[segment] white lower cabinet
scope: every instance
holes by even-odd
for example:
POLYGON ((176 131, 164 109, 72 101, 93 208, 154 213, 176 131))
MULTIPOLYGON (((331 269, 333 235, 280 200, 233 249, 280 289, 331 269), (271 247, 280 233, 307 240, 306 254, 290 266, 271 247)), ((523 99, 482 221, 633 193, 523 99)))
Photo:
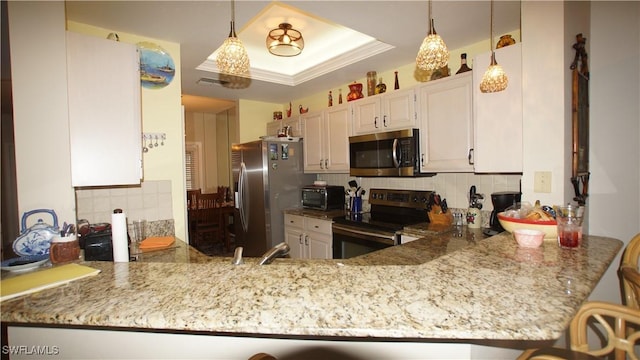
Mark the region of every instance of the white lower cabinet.
POLYGON ((284 220, 285 222, 285 241, 290 247, 290 256, 295 259, 332 259, 332 230, 331 232, 332 221, 307 217, 299 215, 285 214, 284 220))
POLYGON ((420 164, 421 172, 473 172, 474 168, 469 158, 470 152, 473 148, 473 106, 472 73, 469 72, 429 82, 418 88, 419 96, 420 140, 421 144, 420 164))

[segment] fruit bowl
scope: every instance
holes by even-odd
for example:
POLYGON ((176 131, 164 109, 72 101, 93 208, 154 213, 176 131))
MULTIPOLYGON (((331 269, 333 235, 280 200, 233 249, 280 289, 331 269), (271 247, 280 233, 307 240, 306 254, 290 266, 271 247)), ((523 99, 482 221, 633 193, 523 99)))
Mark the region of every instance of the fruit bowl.
POLYGON ((529 248, 535 248, 539 247, 542 243, 545 236, 544 232, 539 230, 525 229, 514 229, 513 234, 517 242, 520 247, 529 248))
POLYGON ((503 212, 497 214, 498 219, 501 226, 507 231, 512 233, 517 229, 524 229, 537 230, 541 231, 545 233, 544 239, 557 239, 557 224, 555 220, 547 221, 535 221, 524 219, 514 218, 505 216, 503 212))

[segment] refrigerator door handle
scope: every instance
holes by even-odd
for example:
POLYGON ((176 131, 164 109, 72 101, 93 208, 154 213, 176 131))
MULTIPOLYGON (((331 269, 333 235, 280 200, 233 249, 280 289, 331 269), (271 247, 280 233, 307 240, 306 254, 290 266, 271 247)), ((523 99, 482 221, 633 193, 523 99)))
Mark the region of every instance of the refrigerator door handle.
POLYGON ((249 199, 246 195, 247 183, 246 166, 244 162, 240 163, 239 184, 239 211, 242 228, 246 233, 248 230, 248 217, 247 211, 249 207, 249 199))

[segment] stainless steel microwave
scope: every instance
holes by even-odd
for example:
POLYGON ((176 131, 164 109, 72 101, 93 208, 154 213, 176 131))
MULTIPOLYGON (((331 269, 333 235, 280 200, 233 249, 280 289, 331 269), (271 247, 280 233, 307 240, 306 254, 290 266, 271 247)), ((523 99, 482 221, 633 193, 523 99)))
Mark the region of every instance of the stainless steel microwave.
POLYGON ((431 176, 435 174, 421 174, 419 168, 419 129, 407 129, 402 130, 356 136, 349 137, 350 175, 362 177, 398 177, 431 176))

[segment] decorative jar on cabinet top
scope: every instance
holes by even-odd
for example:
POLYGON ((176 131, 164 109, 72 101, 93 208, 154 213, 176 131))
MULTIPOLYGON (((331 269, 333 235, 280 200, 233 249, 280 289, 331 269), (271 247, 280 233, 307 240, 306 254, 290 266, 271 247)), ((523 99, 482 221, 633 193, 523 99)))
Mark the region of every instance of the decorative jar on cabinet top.
POLYGON ((349 87, 350 91, 348 95, 347 96, 347 101, 351 101, 359 99, 365 97, 362 93, 362 85, 363 84, 354 82, 355 83, 350 84, 349 87))

